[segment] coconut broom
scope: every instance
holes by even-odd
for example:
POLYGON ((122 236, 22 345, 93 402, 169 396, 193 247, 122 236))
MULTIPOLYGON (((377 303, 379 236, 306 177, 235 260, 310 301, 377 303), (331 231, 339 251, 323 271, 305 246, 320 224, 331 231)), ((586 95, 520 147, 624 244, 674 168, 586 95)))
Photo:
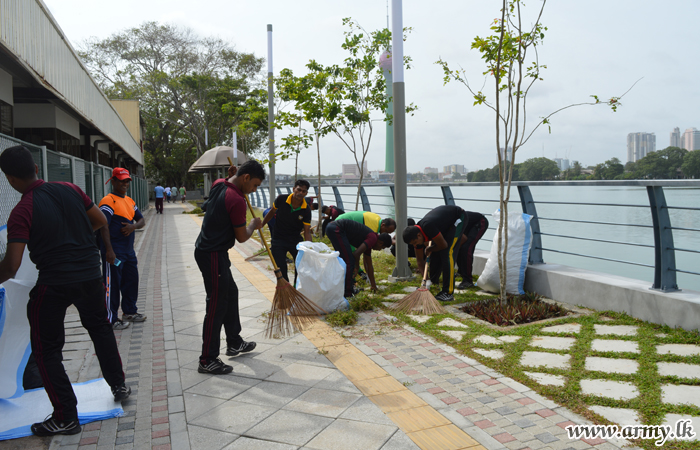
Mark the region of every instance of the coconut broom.
MULTIPOLYGON (((267 251, 274 268, 274 273, 277 279, 277 285, 270 312, 267 318, 265 333, 266 338, 291 336, 296 331, 300 331, 306 326, 313 322, 313 318, 327 313, 303 294, 294 288, 283 276, 272 255, 262 232, 258 230, 260 238, 267 251)), ((245 198, 251 214, 255 219, 255 213, 246 193, 245 198)))
POLYGON ((415 291, 391 307, 396 311, 406 314, 412 312, 416 312, 428 315, 440 313, 445 313, 446 311, 443 307, 432 294, 426 286, 427 282, 428 267, 429 261, 426 260, 423 279, 420 287, 415 291))

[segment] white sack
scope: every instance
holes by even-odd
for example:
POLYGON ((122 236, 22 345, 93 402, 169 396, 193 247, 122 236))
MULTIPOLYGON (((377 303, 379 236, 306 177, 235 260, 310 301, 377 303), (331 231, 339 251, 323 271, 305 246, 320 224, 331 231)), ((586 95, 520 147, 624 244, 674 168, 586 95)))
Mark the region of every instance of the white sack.
POLYGON ((329 313, 338 309, 349 309, 349 302, 343 297, 346 266, 344 261, 339 256, 339 252, 333 251, 324 243, 305 241, 297 245, 298 254, 295 261, 297 273, 296 289, 324 310, 329 313))
MULTIPOLYGON (((525 294, 523 287, 532 237, 530 222, 532 216, 524 213, 509 214, 506 229, 508 240, 508 247, 506 255, 506 293, 525 294)), ((500 281, 498 261, 498 242, 500 235, 497 231, 493 241, 489 258, 486 263, 483 271, 477 281, 477 286, 487 291, 498 293, 500 289, 500 281)), ((500 221, 500 213, 498 209, 492 216, 493 223, 498 225, 500 221)))

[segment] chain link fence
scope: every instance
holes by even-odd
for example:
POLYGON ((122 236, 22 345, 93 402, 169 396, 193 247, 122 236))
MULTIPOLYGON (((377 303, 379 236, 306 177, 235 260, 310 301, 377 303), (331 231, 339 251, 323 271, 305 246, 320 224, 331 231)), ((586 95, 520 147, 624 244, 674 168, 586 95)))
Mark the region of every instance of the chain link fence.
MULTIPOLYGON (((79 186, 97 205, 105 195, 111 192, 111 184, 104 184, 112 175, 112 168, 96 164, 65 154, 48 150, 44 147, 34 145, 0 133, 0 153, 11 146, 22 145, 29 149, 39 169, 38 177, 47 181, 62 181, 74 183, 79 186)), ((22 196, 11 187, 4 174, 0 170, 0 233, 5 233, 7 221, 10 213, 22 196)), ((133 199, 141 210, 145 211, 148 207, 148 186, 146 180, 132 176, 132 180, 127 195, 133 199)), ((0 241, 0 259, 4 258, 6 249, 4 244, 0 241)))

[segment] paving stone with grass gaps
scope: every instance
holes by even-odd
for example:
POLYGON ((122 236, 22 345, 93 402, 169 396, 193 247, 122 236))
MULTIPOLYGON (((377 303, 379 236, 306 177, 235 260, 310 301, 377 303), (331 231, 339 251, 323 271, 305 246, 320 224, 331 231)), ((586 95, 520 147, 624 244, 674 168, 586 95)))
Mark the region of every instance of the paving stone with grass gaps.
POLYGON ((576 323, 568 323, 566 324, 556 325, 542 328, 541 330, 542 332, 575 334, 579 333, 581 329, 581 325, 576 323))
POLYGON ((598 371, 608 373, 633 374, 637 372, 639 365, 638 361, 619 358, 620 359, 611 358, 591 357, 587 357, 585 361, 585 370, 598 371))
POLYGON ((524 351, 520 362, 522 366, 541 367, 551 368, 568 369, 570 366, 570 355, 564 355, 542 352, 524 351))
POLYGON ((696 345, 688 344, 666 344, 657 346, 657 352, 659 355, 670 354, 681 356, 689 356, 700 355, 700 346, 696 345))
POLYGON ((576 340, 575 338, 562 337, 546 336, 533 336, 531 342, 531 346, 549 349, 558 350, 567 350, 571 348, 574 344, 576 340))
POLYGON ((591 344, 591 350, 603 352, 620 352, 639 353, 638 342, 611 339, 610 340, 600 339, 594 339, 591 344))
POLYGON ((640 425, 642 424, 637 411, 633 409, 608 407, 604 406, 595 405, 589 407, 590 410, 612 422, 622 425, 640 425))
POLYGON ((668 413, 665 417, 662 425, 666 425, 673 426, 675 432, 675 426, 677 421, 682 420, 690 420, 694 431, 696 433, 695 437, 688 440, 692 441, 696 441, 700 440, 700 432, 698 432, 700 429, 700 417, 684 415, 674 414, 668 413))
POLYGON ((503 336, 496 338, 499 340, 503 342, 509 343, 513 343, 516 342, 521 339, 521 336, 509 335, 505 335, 507 336, 503 336))
POLYGON ((481 336, 477 336, 474 340, 474 342, 478 343, 487 344, 500 344, 501 342, 497 339, 491 336, 487 335, 479 335, 481 336))
POLYGON ((544 373, 536 372, 529 372, 525 371, 524 374, 534 380, 538 383, 542 385, 557 386, 564 386, 566 382, 566 378, 563 376, 544 373))
POLYGON ((630 400, 637 397, 639 393, 638 389, 633 383, 621 381, 590 379, 582 379, 580 382, 582 395, 593 395, 610 398, 618 400, 630 400))
POLYGON ((415 292, 417 289, 417 287, 413 286, 408 286, 403 288, 404 291, 410 293, 415 292))
POLYGON ((693 364, 659 362, 657 365, 659 375, 664 376, 676 376, 680 378, 700 378, 700 366, 693 364))
POLYGON ((637 333, 637 326, 623 325, 600 325, 596 324, 594 327, 596 334, 603 335, 635 336, 637 333))
POLYGON ((446 336, 456 340, 461 342, 461 340, 467 332, 465 331, 450 330, 448 331, 440 331, 440 333, 446 336))
POLYGON ((410 315, 409 317, 413 320, 420 323, 424 323, 430 320, 431 316, 423 315, 410 315))
POLYGON ((700 386, 676 385, 661 385, 662 395, 662 402, 673 404, 688 404, 700 407, 700 386))
POLYGON ((436 325, 444 327, 463 328, 468 328, 468 326, 451 318, 446 318, 441 321, 436 325))
POLYGON ((407 296, 404 294, 389 294, 385 296, 386 298, 394 300, 401 300, 407 296))
POLYGON ((475 348, 473 348, 473 351, 484 356, 488 358, 495 359, 500 359, 504 357, 505 355, 503 351, 499 350, 490 350, 475 348))

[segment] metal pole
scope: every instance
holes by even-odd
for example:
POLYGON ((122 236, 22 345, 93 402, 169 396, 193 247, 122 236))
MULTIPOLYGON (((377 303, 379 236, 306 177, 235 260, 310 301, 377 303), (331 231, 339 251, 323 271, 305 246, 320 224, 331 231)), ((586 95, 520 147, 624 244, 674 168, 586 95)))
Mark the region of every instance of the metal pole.
POLYGON ((407 225, 407 186, 406 153, 405 106, 405 94, 403 60, 403 33, 402 10, 402 0, 392 0, 392 49, 393 101, 394 170, 395 174, 395 205, 397 229, 396 260, 396 266, 389 280, 398 281, 413 278, 408 264, 408 248, 401 238, 402 233, 407 225))
POLYGON ((269 157, 270 161, 269 168, 270 173, 269 186, 270 198, 272 199, 276 198, 275 193, 275 160, 274 129, 273 125, 274 121, 274 108, 273 85, 273 74, 272 51, 272 24, 267 24, 268 44, 268 111, 269 157))

